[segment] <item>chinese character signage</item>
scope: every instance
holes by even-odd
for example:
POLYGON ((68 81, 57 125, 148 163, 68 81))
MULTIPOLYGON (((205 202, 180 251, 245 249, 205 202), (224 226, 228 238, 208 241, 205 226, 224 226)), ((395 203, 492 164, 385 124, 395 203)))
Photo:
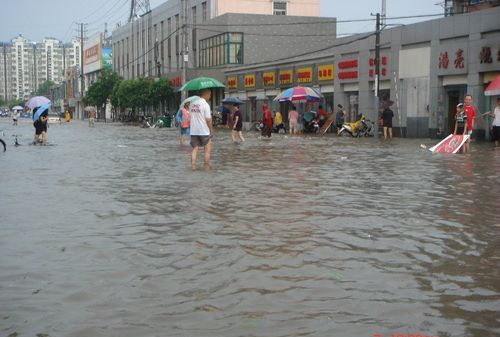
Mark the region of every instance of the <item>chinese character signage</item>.
POLYGON ((442 47, 436 55, 435 61, 437 66, 437 70, 439 75, 444 75, 463 74, 467 72, 467 56, 468 54, 467 45, 463 44, 461 44, 451 47, 442 47))
POLYGON ((454 59, 455 68, 459 69, 463 69, 464 67, 464 52, 462 49, 458 49, 455 53, 455 61, 454 59))
MULTIPOLYGON (((471 59, 471 61, 477 64, 477 70, 480 72, 498 72, 500 68, 500 41, 497 39, 485 39, 480 41, 477 45, 476 43, 477 49, 470 50, 468 55, 471 59)), ((464 52, 464 57, 466 55, 464 52)))
POLYGON ((482 64, 487 63, 485 64, 489 64, 493 62, 492 58, 491 49, 489 46, 484 46, 486 47, 482 47, 480 54, 480 63, 482 64))
POLYGON ((255 86, 255 75, 253 74, 248 74, 244 76, 244 87, 247 88, 254 88, 255 86))
POLYGON ((182 78, 179 76, 175 77, 170 80, 171 85, 174 87, 178 87, 182 86, 182 78))
POLYGON ((303 68, 298 68, 297 71, 297 83, 311 83, 312 81, 312 67, 305 67, 303 68))
POLYGON ((99 33, 90 38, 84 42, 83 49, 83 59, 84 67, 83 69, 85 74, 97 71, 102 69, 102 35, 99 33))
MULTIPOLYGON (((380 58, 381 60, 379 64, 380 66, 380 76, 383 77, 387 77, 389 73, 388 68, 389 59, 387 55, 382 55, 380 58)), ((375 68, 376 70, 375 63, 375 57, 370 57, 369 60, 368 64, 370 68, 369 69, 369 76, 373 78, 375 75, 375 68)))
POLYGON ((447 51, 443 51, 445 52, 441 52, 439 56, 439 66, 438 64, 439 69, 448 69, 449 62, 448 53, 447 51))
POLYGON ((227 83, 228 89, 237 89, 237 77, 235 76, 230 76, 228 77, 227 78, 227 83))
POLYGON ((266 87, 274 87, 276 83, 275 78, 275 72, 273 71, 271 72, 264 72, 262 75, 263 81, 263 85, 266 87))
POLYGON ((279 81, 280 85, 288 85, 293 83, 293 71, 291 70, 280 70, 279 73, 279 81))
POLYGON ((350 60, 345 60, 338 62, 338 66, 339 72, 338 70, 337 77, 341 80, 350 80, 357 79, 358 77, 358 60, 356 59, 348 59, 350 60))
POLYGON ((333 64, 329 64, 327 65, 322 65, 318 66, 318 72, 317 77, 319 81, 326 81, 333 80, 334 78, 334 66, 333 64))

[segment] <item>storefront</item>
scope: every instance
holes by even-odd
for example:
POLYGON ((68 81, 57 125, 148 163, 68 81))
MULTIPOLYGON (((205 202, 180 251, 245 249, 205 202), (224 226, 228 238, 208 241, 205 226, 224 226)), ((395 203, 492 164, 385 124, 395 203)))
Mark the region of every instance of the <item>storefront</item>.
MULTIPOLYGON (((464 100, 465 94, 471 94, 477 114, 474 125, 473 138, 484 138, 491 122, 480 116, 483 112, 492 110, 496 103, 496 97, 485 97, 484 92, 486 87, 500 71, 500 35, 496 18, 500 13, 500 7, 384 30, 381 35, 381 44, 378 89, 379 106, 375 107, 375 79, 376 75, 375 42, 374 36, 336 39, 339 47, 332 48, 329 55, 312 55, 287 61, 235 68, 226 71, 226 77, 256 74, 256 88, 245 88, 242 83, 237 87, 227 87, 226 96, 245 92, 249 104, 248 108, 256 111, 248 116, 252 120, 258 120, 261 107, 259 100, 270 104, 272 110, 280 110, 285 117, 292 103, 272 103, 272 97, 285 89, 298 85, 313 87, 319 90, 324 96, 323 106, 326 111, 335 111, 337 104, 342 104, 347 114, 346 120, 355 120, 361 113, 374 121, 378 119, 379 107, 390 106, 394 113, 394 135, 406 137, 434 137, 441 138, 453 130, 456 105, 464 100), (470 25, 459 25, 465 18, 470 21, 470 25), (263 91, 262 98, 256 93, 263 91)), ((307 109, 317 109, 318 104, 308 106, 297 104, 300 113, 307 109)))

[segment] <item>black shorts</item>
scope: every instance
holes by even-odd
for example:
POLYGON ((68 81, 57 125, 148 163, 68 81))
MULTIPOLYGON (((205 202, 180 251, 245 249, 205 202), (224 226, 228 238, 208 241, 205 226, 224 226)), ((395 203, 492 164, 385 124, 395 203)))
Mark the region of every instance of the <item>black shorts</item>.
POLYGON ((42 133, 43 132, 47 132, 47 123, 43 123, 38 120, 39 121, 34 122, 33 124, 35 128, 35 134, 37 135, 41 135, 42 133))
POLYGON ((383 127, 391 128, 393 127, 392 124, 392 120, 390 121, 383 121, 383 127))
POLYGON ((500 126, 493 126, 492 129, 492 140, 494 141, 496 141, 500 140, 500 126))
POLYGON ((462 135, 464 132, 464 127, 457 127, 457 129, 456 134, 458 135, 462 135))
POLYGON ((237 124, 235 128, 232 129, 239 132, 240 131, 242 131, 242 124, 240 125, 241 124, 237 124))
POLYGON ((192 147, 203 147, 207 145, 208 144, 210 140, 210 136, 192 135, 191 134, 191 138, 190 143, 192 147))

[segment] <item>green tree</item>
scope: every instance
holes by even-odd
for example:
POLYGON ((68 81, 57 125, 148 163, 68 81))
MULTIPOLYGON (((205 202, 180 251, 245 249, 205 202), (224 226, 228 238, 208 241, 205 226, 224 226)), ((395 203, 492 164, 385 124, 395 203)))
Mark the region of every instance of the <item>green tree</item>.
POLYGON ((166 78, 160 78, 159 80, 155 80, 151 85, 150 90, 151 101, 154 109, 162 109, 162 114, 163 112, 168 100, 170 100, 174 95, 174 91, 170 83, 170 81, 166 78))
POLYGON ((51 88, 56 84, 53 81, 49 80, 42 82, 38 87, 36 94, 38 96, 50 96, 51 92, 51 88))
POLYGON ((151 91, 152 81, 148 79, 144 78, 140 78, 135 81, 134 85, 135 91, 135 99, 134 103, 137 108, 142 108, 143 112, 145 112, 147 107, 152 105, 151 91))
POLYGON ((15 106, 24 106, 24 101, 21 99, 12 99, 8 101, 6 105, 10 108, 11 108, 15 106))
POLYGON ((112 106, 115 114, 114 117, 115 119, 117 111, 120 111, 121 113, 122 107, 120 104, 118 94, 118 90, 122 81, 123 81, 122 78, 119 78, 115 83, 111 92, 110 95, 109 99, 112 106))
POLYGON ((96 81, 90 85, 86 94, 83 100, 86 105, 94 105, 101 109, 104 107, 111 95, 116 84, 120 80, 120 76, 116 73, 108 70, 103 70, 96 81))
POLYGON ((151 81, 144 78, 132 80, 125 80, 121 82, 118 91, 118 98, 120 106, 128 108, 137 109, 144 109, 149 105, 151 105, 151 101, 150 92, 151 81))

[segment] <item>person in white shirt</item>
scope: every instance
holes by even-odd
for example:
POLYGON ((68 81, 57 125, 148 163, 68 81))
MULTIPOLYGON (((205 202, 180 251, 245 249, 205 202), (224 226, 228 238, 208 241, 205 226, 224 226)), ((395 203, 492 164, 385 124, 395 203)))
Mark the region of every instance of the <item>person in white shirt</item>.
POLYGON ((500 136, 500 97, 498 98, 497 99, 497 104, 495 108, 493 114, 492 112, 488 112, 483 115, 489 115, 493 117, 494 119, 492 125, 492 138, 495 142, 495 146, 499 146, 500 136))
POLYGON ((211 139, 213 134, 212 123, 212 119, 210 107, 207 102, 211 97, 211 89, 205 89, 201 90, 199 99, 191 102, 189 109, 190 123, 190 136, 191 138, 190 143, 192 147, 191 160, 192 170, 196 169, 196 164, 197 154, 200 147, 204 147, 204 163, 205 167, 209 166, 211 150, 211 139))
POLYGON ((18 124, 18 120, 20 116, 20 114, 19 110, 14 110, 13 114, 12 115, 13 121, 13 125, 17 126, 18 124))

